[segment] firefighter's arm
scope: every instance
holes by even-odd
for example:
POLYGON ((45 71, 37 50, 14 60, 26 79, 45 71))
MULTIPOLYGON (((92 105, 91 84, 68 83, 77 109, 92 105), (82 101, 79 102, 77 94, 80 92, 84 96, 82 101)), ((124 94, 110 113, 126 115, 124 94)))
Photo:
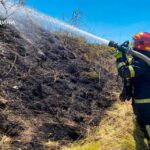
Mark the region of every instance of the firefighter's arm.
POLYGON ((123 59, 122 57, 118 57, 117 60, 117 67, 119 75, 124 78, 133 78, 141 75, 145 73, 149 67, 147 64, 147 63, 140 59, 130 64, 132 65, 127 65, 123 59))

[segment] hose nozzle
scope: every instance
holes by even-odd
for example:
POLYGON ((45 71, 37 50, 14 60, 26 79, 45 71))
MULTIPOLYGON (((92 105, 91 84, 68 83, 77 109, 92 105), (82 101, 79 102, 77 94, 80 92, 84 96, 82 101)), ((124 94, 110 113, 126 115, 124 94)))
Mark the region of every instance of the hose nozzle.
POLYGON ((117 48, 119 47, 118 43, 114 42, 115 41, 110 41, 108 45, 108 46, 112 47, 117 48))
POLYGON ((110 41, 108 45, 108 46, 113 47, 124 53, 128 53, 131 49, 132 48, 127 47, 124 45, 117 45, 119 44, 113 41, 110 41))
POLYGON ((123 53, 128 54, 130 54, 139 58, 143 60, 150 66, 150 58, 139 52, 132 49, 125 45, 130 43, 127 43, 127 40, 124 46, 124 44, 120 45, 117 45, 119 44, 113 41, 110 41, 108 45, 108 46, 113 47, 117 49, 123 53))

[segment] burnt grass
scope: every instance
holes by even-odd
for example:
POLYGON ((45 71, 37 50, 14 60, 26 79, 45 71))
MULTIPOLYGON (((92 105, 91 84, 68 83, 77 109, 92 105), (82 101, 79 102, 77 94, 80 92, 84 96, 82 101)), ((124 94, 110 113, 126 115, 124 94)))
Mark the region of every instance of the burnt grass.
POLYGON ((116 80, 116 76, 113 71, 115 67, 113 58, 107 50, 107 48, 99 45, 86 43, 83 39, 75 37, 69 37, 65 34, 51 33, 37 27, 36 28, 36 34, 38 38, 32 36, 32 33, 27 35, 28 39, 22 36, 22 33, 13 27, 7 26, 1 26, 0 29, 0 113, 0 132, 1 136, 5 135, 11 138, 10 145, 11 149, 34 149, 38 150, 49 149, 56 149, 54 148, 47 147, 42 143, 50 141, 58 141, 61 146, 85 137, 88 130, 98 125, 103 117, 106 109, 112 105, 115 100, 113 93, 117 89, 116 80), (95 53, 97 48, 99 48, 97 56, 95 53), (97 73, 100 72, 100 79, 97 73), (93 47, 93 53, 91 52, 93 47))

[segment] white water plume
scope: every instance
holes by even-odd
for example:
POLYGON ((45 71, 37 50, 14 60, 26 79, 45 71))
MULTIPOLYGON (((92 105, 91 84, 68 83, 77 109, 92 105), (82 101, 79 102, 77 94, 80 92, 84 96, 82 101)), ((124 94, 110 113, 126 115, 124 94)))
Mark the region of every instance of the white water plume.
MULTIPOLYGON (((8 8, 8 15, 10 19, 14 19, 16 22, 16 26, 20 28, 23 31, 25 26, 27 31, 28 30, 29 32, 29 26, 27 27, 26 25, 28 20, 33 21, 31 22, 39 26, 47 29, 51 29, 51 27, 55 28, 56 29, 61 29, 67 31, 67 32, 82 36, 87 39, 94 39, 100 43, 108 45, 109 41, 109 40, 104 39, 95 35, 80 29, 68 24, 50 16, 46 15, 31 8, 27 7, 23 7, 16 5, 12 5, 12 3, 7 2, 6 4, 6 8, 8 8)), ((4 15, 5 12, 3 8, 3 12, 1 8, 0 7, 1 13, 3 13, 4 15)))

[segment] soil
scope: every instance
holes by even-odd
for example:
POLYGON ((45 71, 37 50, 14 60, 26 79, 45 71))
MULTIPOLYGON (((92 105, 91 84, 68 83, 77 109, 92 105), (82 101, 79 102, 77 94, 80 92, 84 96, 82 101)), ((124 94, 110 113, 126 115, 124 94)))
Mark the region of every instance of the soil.
POLYGON ((47 147, 42 143, 50 141, 58 141, 60 146, 85 137, 88 130, 98 125, 105 113, 105 110, 112 105, 115 100, 113 93, 117 89, 116 80, 116 75, 107 70, 105 66, 105 62, 109 59, 107 63, 111 68, 115 67, 113 58, 110 57, 111 54, 102 50, 101 59, 104 63, 95 67, 94 63, 88 60, 86 54, 89 50, 89 46, 93 45, 85 42, 83 47, 80 46, 79 40, 75 37, 64 36, 48 32, 40 28, 36 27, 36 33, 37 37, 33 37, 33 33, 24 35, 17 29, 11 26, 1 26, 0 29, 0 134, 3 136, 7 136, 11 138, 10 146, 12 150, 20 149, 23 150, 43 150, 56 149, 54 148, 47 147), (96 72, 97 70, 101 70, 102 77, 88 76, 82 75, 82 73, 87 73, 96 72))

